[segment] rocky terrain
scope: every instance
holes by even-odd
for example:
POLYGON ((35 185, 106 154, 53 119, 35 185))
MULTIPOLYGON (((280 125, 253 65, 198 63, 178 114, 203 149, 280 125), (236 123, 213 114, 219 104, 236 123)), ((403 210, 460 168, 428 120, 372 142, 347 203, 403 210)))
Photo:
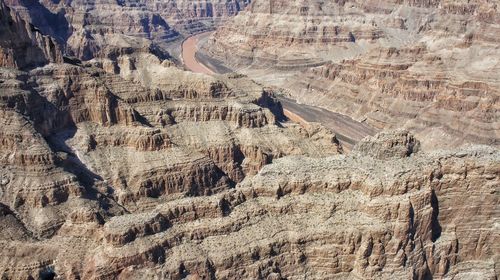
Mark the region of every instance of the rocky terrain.
POLYGON ((255 0, 247 9, 219 28, 205 46, 205 53, 224 62, 228 66, 265 84, 282 88, 285 93, 301 102, 344 114, 377 128, 406 127, 420 137, 427 148, 456 147, 464 143, 480 143, 499 146, 500 141, 500 87, 499 72, 500 54, 499 45, 500 4, 497 0, 457 1, 314 1, 263 1, 255 0))
POLYGON ((44 35, 31 24, 20 19, 19 15, 14 13, 1 2, 0 11, 0 67, 24 69, 25 68, 40 66, 51 62, 58 63, 63 62, 62 52, 56 42, 51 37, 44 35))
POLYGON ((196 33, 212 29, 222 23, 230 17, 234 16, 240 11, 244 9, 249 4, 251 0, 219 0, 199 1, 177 0, 170 0, 168 1, 156 2, 144 1, 147 6, 153 11, 158 10, 167 21, 182 32, 192 33, 196 33))
MULTIPOLYGON (((54 23, 71 13, 43 19, 39 9, 70 4, 75 2, 11 2, 0 1, 0 198, 0 276, 4 279, 357 279, 496 279, 499 275, 500 240, 499 221, 500 151, 494 146, 466 146, 451 150, 429 151, 407 130, 385 131, 362 140, 347 155, 331 131, 316 123, 295 123, 288 120, 272 89, 262 86, 239 74, 207 75, 184 71, 176 66, 168 54, 157 49, 154 37, 125 35, 126 19, 110 24, 111 33, 102 33, 103 42, 91 40, 72 45, 56 36, 64 27, 54 23), (92 41, 98 48, 71 57, 71 50, 92 41), (115 32, 121 39, 112 44, 115 32)), ((108 2, 107 12, 137 7, 121 2, 108 2)), ((83 22, 103 15, 88 9, 83 22)))
POLYGON ((83 60, 87 60, 97 57, 105 57, 113 59, 124 53, 129 53, 136 50, 148 50, 162 55, 166 58, 166 50, 171 47, 165 43, 176 41, 181 41, 183 36, 202 31, 212 29, 228 17, 234 15, 248 4, 249 0, 217 0, 200 2, 183 0, 153 1, 121 0, 117 1, 103 0, 81 1, 67 1, 5 0, 7 4, 21 16, 24 20, 33 24, 44 34, 52 36, 63 47, 65 53, 83 60))

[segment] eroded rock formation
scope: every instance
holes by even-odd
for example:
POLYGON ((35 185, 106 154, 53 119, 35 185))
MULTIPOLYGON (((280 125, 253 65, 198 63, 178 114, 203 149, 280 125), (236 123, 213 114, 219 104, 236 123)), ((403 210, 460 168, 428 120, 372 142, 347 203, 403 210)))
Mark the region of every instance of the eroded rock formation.
MULTIPOLYGON (((363 140, 345 156, 334 134, 317 123, 298 124, 287 121, 273 91, 237 74, 210 76, 185 72, 151 48, 152 39, 145 39, 145 48, 134 48, 134 41, 122 41, 124 48, 91 53, 88 61, 62 56, 65 47, 49 36, 65 29, 46 20, 50 32, 41 36, 42 19, 32 27, 5 6, 1 0, 0 53, 6 54, 0 69, 0 258, 1 279, 182 279, 186 278, 219 279, 245 278, 249 279, 416 278, 477 278, 494 279, 498 277, 500 156, 498 149, 486 146, 468 146, 455 150, 426 151, 412 134, 404 130, 385 132, 363 140), (21 48, 36 52, 36 56, 19 56, 21 48)), ((33 12, 49 3, 24 2, 33 12)), ((133 7, 123 2, 109 2, 109 6, 133 7)), ((325 69, 323 79, 332 78, 325 69)))
POLYGON ((212 29, 228 17, 236 14, 248 4, 249 0, 213 1, 197 1, 173 0, 157 2, 151 1, 120 0, 116 1, 103 0, 81 1, 60 1, 6 0, 6 3, 28 22, 36 26, 43 34, 53 36, 63 47, 68 56, 74 56, 80 59, 87 60, 97 57, 114 59, 121 54, 136 51, 151 52, 164 59, 168 56, 164 44, 169 41, 182 40, 182 34, 186 35, 212 29))
POLYGON ((283 88, 285 92, 302 103, 314 105, 347 115, 377 128, 395 128, 404 126, 418 135, 426 148, 455 147, 465 143, 480 143, 498 146, 500 137, 499 73, 498 26, 500 17, 498 1, 299 1, 262 1, 256 0, 244 11, 216 31, 205 47, 206 53, 221 60, 234 69, 246 66, 240 71, 263 83, 283 88))
POLYGON ((498 150, 483 146, 468 147, 458 151, 441 151, 428 154, 417 151, 418 141, 405 131, 377 135, 359 144, 351 154, 322 158, 312 158, 300 156, 284 157, 265 167, 253 178, 247 178, 233 189, 222 189, 216 194, 199 197, 186 197, 145 206, 145 200, 141 206, 142 210, 106 218, 97 205, 73 205, 73 212, 60 222, 59 230, 49 238, 31 239, 21 223, 5 210, 2 218, 11 221, 3 225, 1 236, 17 236, 3 241, 4 249, 1 261, 4 275, 9 278, 43 275, 49 273, 65 278, 75 277, 105 279, 125 277, 134 279, 199 277, 204 278, 234 278, 291 279, 307 277, 322 279, 359 277, 364 278, 409 278, 424 279, 429 277, 494 279, 498 274, 496 266, 499 250, 498 230, 495 225, 498 214, 498 188, 500 177, 500 155, 498 150))
MULTIPOLYGON (((338 153, 341 149, 332 133, 323 129, 313 129, 290 123, 281 123, 283 117, 281 107, 270 92, 242 77, 229 75, 218 78, 184 72, 147 50, 121 54, 114 59, 97 57, 87 62, 62 58, 60 49, 54 44, 56 57, 36 55, 36 64, 25 63, 29 57, 13 55, 0 69, 1 143, 1 183, 0 200, 9 224, 19 222, 19 227, 35 240, 55 236, 66 221, 102 224, 112 216, 145 210, 178 197, 210 195, 232 188, 246 176, 255 174, 265 165, 280 157, 292 154, 305 154, 316 156, 338 153)), ((14 21, 7 7, 1 9, 9 16, 5 20, 5 46, 1 52, 15 54, 17 46, 45 51, 42 47, 51 37, 45 36, 29 40, 29 33, 15 33, 7 29, 12 26, 26 32, 23 20, 14 21)))
POLYGON ((23 20, 2 1, 0 4, 0 67, 20 68, 21 69, 39 66, 51 62, 62 62, 63 59, 61 51, 56 42, 52 38, 45 36, 32 24, 23 20))

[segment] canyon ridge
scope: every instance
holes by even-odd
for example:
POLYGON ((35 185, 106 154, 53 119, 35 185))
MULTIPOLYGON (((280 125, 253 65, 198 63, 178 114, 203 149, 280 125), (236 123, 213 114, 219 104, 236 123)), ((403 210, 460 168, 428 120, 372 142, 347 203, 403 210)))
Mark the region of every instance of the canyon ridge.
POLYGON ((222 0, 195 1, 177 0, 111 0, 70 1, 0 0, 0 257, 1 279, 498 279, 500 275, 500 68, 500 3, 496 0, 453 1, 439 0, 414 1, 222 0), (183 56, 183 43, 197 35, 191 61, 205 67, 206 73, 191 72, 183 56))

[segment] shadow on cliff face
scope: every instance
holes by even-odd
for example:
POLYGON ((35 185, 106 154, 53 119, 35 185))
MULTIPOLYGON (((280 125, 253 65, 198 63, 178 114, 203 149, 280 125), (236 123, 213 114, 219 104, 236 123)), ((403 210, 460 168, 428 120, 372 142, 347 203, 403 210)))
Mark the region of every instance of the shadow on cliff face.
POLYGON ((56 275, 57 276, 53 269, 51 268, 47 268, 39 273, 39 279, 44 280, 50 280, 55 279, 56 275))
POLYGON ((431 206, 433 210, 431 219, 432 226, 431 230, 432 230, 431 240, 434 242, 441 236, 442 228, 439 222, 438 215, 439 217, 439 204, 437 196, 434 190, 432 190, 431 199, 431 206))
POLYGON ((56 62, 60 60, 60 50, 58 45, 49 36, 39 36, 35 33, 41 33, 40 30, 30 23, 29 25, 12 11, 2 0, 0 3, 0 47, 6 55, 0 63, 2 67, 24 69, 28 69, 44 65, 50 62, 56 62))
POLYGON ((93 185, 95 181, 102 181, 103 179, 101 176, 88 169, 87 167, 79 158, 73 151, 73 149, 66 144, 66 140, 73 138, 77 131, 76 126, 69 128, 62 132, 46 137, 46 139, 50 146, 53 151, 58 152, 62 152, 68 155, 63 157, 60 156, 60 166, 67 171, 74 174, 78 177, 79 181, 83 183, 87 186, 93 185))
MULTIPOLYGON (((34 81, 27 83, 25 89, 31 92, 17 107, 21 114, 25 115, 33 122, 35 130, 42 135, 52 151, 56 156, 55 164, 63 170, 76 176, 85 189, 83 197, 100 202, 101 207, 105 210, 117 205, 116 201, 112 198, 113 192, 111 188, 105 184, 104 179, 98 174, 89 169, 79 158, 72 148, 66 144, 66 141, 74 137, 77 131, 77 127, 72 117, 69 109, 64 109, 68 102, 67 100, 59 100, 61 108, 52 103, 44 96, 39 94, 35 88, 39 85, 34 81), (100 184, 104 187, 99 188, 100 184)), ((65 201, 67 197, 59 200, 65 201)))
POLYGON ((284 114, 282 103, 277 99, 275 93, 268 89, 265 89, 263 92, 262 97, 257 101, 257 105, 270 110, 275 116, 277 123, 275 124, 279 125, 279 122, 282 122, 287 121, 287 117, 284 114))
POLYGON ((65 10, 63 9, 56 13, 52 13, 49 9, 36 0, 18 0, 20 5, 26 8, 30 18, 31 24, 38 28, 42 34, 49 35, 57 40, 61 44, 65 45, 68 39, 72 33, 69 23, 65 17, 65 10))
POLYGON ((98 201, 101 208, 106 211, 118 206, 120 212, 128 212, 128 210, 117 202, 114 197, 114 189, 106 183, 103 177, 88 168, 74 152, 72 148, 66 144, 66 141, 74 137, 77 131, 76 124, 64 130, 53 134, 45 138, 51 149, 53 151, 58 154, 56 164, 65 171, 74 175, 77 177, 78 181, 85 189, 85 191, 81 197, 94 201, 98 201))

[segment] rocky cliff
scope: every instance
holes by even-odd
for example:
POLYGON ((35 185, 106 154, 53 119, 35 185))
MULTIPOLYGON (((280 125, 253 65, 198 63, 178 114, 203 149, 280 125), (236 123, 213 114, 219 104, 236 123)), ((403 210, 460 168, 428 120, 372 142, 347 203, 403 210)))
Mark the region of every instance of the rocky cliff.
POLYGON ((244 9, 252 0, 222 0, 200 1, 172 0, 168 1, 157 2, 145 1, 143 2, 153 11, 158 10, 160 14, 166 18, 168 22, 183 33, 198 33, 198 32, 210 30, 219 25, 229 18, 236 15, 240 11, 244 9))
MULTIPOLYGON (((0 248, 0 274, 3 279, 301 279, 363 278, 380 279, 496 279, 499 275, 499 221, 500 151, 492 146, 467 146, 452 150, 427 151, 413 135, 405 130, 383 132, 361 141, 346 155, 333 133, 317 123, 298 124, 288 121, 274 91, 238 74, 210 76, 183 71, 155 49, 153 39, 143 37, 138 41, 117 31, 128 27, 113 23, 102 29, 117 28, 104 36, 117 32, 122 40, 119 46, 106 43, 87 60, 61 55, 69 45, 59 45, 55 36, 66 28, 55 23, 69 15, 64 13, 45 18, 22 20, 0 0, 0 53, 2 57, 0 68, 0 248)), ((340 65, 333 63, 306 72, 305 83, 314 72, 324 81, 349 80, 347 61, 340 65)), ((27 12, 72 2, 23 2, 27 12)), ((132 4, 109 2, 108 11, 118 17, 112 7, 135 8, 132 4)), ((89 9, 84 21, 101 13, 89 9)), ((483 90, 482 85, 470 84, 471 89, 483 90)))
POLYGON ((191 195, 211 194, 229 188, 249 174, 254 174, 264 165, 279 157, 289 154, 304 154, 318 155, 328 152, 335 153, 339 150, 334 135, 321 129, 310 131, 293 124, 280 125, 277 119, 281 118, 279 104, 275 104, 272 96, 251 82, 232 77, 222 77, 222 80, 186 73, 175 68, 161 66, 170 76, 169 82, 179 83, 173 76, 187 76, 194 85, 193 89, 163 86, 148 88, 92 65, 52 64, 32 70, 28 73, 4 70, 2 74, 2 111, 4 127, 2 141, 2 156, 6 174, 13 174, 4 190, 2 202, 14 210, 63 204, 73 195, 77 197, 98 194, 97 187, 122 207, 139 207, 143 203, 135 203, 142 199, 151 199, 150 204, 176 194, 191 195), (60 175, 47 176, 37 172, 20 176, 32 169, 41 171, 47 169, 60 175), (270 110, 259 105, 269 105, 270 110), (319 154, 319 146, 324 148, 319 154))
MULTIPOLYGON (((1 218, 7 222, 2 224, 3 250, 0 261, 4 277, 21 278, 47 275, 70 278, 113 279, 187 278, 194 277, 212 279, 226 278, 295 279, 306 277, 315 279, 376 278, 388 279, 467 278, 495 279, 498 275, 498 230, 495 223, 498 218, 498 188, 500 177, 500 156, 498 150, 483 146, 468 147, 459 151, 419 152, 417 140, 405 131, 377 135, 361 142, 350 155, 323 158, 285 157, 263 168, 255 177, 246 179, 233 189, 213 189, 201 197, 185 197, 159 203, 141 201, 139 210, 128 207, 112 216, 91 198, 73 198, 58 206, 52 204, 51 209, 72 204, 66 216, 59 211, 58 230, 47 237, 34 237, 23 222, 6 207, 1 218)), ((57 217, 44 218, 48 222, 57 217)))
MULTIPOLYGON (((67 219, 73 219, 71 212, 84 213, 84 220, 97 220, 101 223, 113 216, 145 210, 178 197, 210 195, 232 188, 247 176, 255 174, 265 165, 280 157, 293 154, 304 154, 315 156, 338 153, 341 149, 332 133, 318 126, 304 128, 293 123, 283 123, 283 113, 280 105, 269 91, 240 76, 230 75, 217 78, 185 72, 177 68, 168 60, 160 60, 157 54, 146 51, 123 53, 114 58, 96 58, 87 62, 62 57, 38 56, 36 68, 22 68, 19 61, 26 61, 29 57, 13 56, 0 70, 2 140, 0 157, 2 182, 0 200, 7 213, 12 213, 28 236, 37 239, 49 238, 55 235, 67 219)), ((37 42, 11 32, 5 33, 6 41, 2 53, 15 53, 17 46, 46 50, 37 42)), ((24 26, 22 20, 16 21, 6 18, 6 26, 24 26)), ((47 36, 39 38, 50 40, 47 36)))
POLYGON ((165 42, 181 40, 183 35, 205 31, 213 28, 229 16, 233 16, 250 2, 245 0, 223 1, 208 1, 200 2, 173 0, 159 2, 149 1, 114 1, 104 0, 82 1, 46 1, 24 0, 5 0, 8 5, 27 21, 36 26, 43 34, 52 36, 63 46, 67 55, 77 57, 84 60, 89 60, 95 57, 104 57, 113 58, 122 53, 129 53, 135 51, 147 51, 154 50, 156 54, 166 58, 165 42))
POLYGON ((63 58, 60 48, 52 38, 45 36, 32 24, 23 20, 2 1, 0 4, 0 67, 18 68, 22 69, 26 68, 30 68, 46 64, 52 62, 62 62, 63 58))
POLYGON ((379 128, 405 127, 413 131, 423 139, 423 143, 427 148, 459 146, 463 143, 499 144, 500 132, 498 63, 500 56, 498 49, 498 25, 500 17, 497 1, 270 1, 257 1, 218 30, 205 47, 206 53, 221 60, 234 69, 245 66, 241 71, 263 83, 280 87, 300 102, 314 105, 345 114, 379 128))

